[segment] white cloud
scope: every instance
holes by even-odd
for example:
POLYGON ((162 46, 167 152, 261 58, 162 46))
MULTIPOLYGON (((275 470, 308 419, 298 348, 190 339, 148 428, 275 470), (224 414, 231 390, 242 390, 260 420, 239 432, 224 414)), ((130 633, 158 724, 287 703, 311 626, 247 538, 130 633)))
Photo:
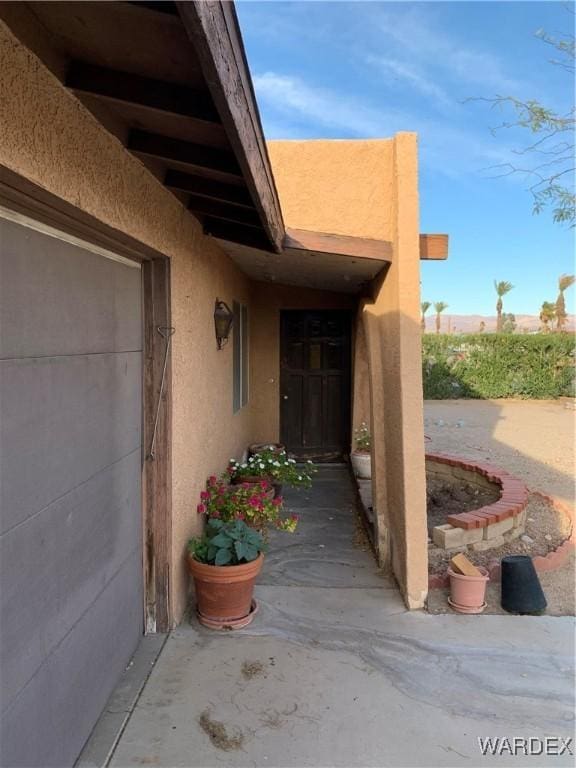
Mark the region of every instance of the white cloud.
POLYGON ((385 75, 404 82, 416 90, 440 104, 447 106, 453 103, 446 91, 415 68, 398 60, 369 54, 364 58, 365 62, 376 67, 385 75))
POLYGON ((252 77, 260 105, 266 106, 291 117, 293 121, 299 118, 359 137, 384 137, 390 135, 404 119, 406 120, 404 129, 409 130, 409 118, 404 118, 401 113, 393 111, 389 113, 371 107, 356 99, 326 89, 311 86, 298 77, 269 72, 252 77))
POLYGON ((357 98, 325 88, 316 87, 293 75, 268 72, 253 77, 259 105, 263 114, 265 130, 267 138, 317 138, 326 134, 326 130, 346 138, 387 138, 399 131, 416 131, 419 135, 421 161, 423 165, 451 178, 480 171, 487 167, 508 161, 512 155, 499 141, 479 135, 472 130, 443 119, 375 107, 362 102, 357 98))

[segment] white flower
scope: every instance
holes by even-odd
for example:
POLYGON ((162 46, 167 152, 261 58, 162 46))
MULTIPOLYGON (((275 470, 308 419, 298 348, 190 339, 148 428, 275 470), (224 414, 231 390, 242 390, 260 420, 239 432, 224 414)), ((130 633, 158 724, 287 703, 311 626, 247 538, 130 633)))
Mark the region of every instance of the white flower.
POLYGON ((302 476, 300 474, 298 477, 299 482, 300 481, 302 480, 302 476))

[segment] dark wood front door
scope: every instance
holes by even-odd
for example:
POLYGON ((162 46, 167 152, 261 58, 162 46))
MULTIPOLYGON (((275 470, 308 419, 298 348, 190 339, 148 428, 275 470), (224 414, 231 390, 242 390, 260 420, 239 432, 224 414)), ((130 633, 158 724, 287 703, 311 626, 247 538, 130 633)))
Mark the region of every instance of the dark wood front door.
POLYGON ((281 317, 281 385, 280 390, 281 440, 290 452, 296 456, 328 460, 338 458, 349 451, 350 423, 350 318, 349 312, 335 311, 283 311, 281 317))

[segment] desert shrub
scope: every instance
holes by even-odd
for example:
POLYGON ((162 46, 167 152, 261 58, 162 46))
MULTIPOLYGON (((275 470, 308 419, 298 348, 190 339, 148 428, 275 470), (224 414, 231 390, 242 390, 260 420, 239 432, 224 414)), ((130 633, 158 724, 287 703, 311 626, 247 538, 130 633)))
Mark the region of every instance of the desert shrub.
POLYGON ((431 399, 472 398, 521 398, 550 399, 574 394, 575 356, 575 337, 568 333, 521 335, 500 334, 440 335, 427 334, 423 335, 423 366, 424 398, 431 399))

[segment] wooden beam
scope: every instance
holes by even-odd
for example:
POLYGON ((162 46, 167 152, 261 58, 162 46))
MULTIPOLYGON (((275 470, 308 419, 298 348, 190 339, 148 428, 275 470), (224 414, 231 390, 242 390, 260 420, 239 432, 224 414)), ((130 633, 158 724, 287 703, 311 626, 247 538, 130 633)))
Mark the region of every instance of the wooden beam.
POLYGON ((175 170, 169 169, 166 174, 164 181, 165 186, 175 190, 181 191, 243 207, 254 209, 253 202, 248 191, 245 187, 228 184, 175 170))
POLYGON ((261 229, 261 222, 257 211, 231 205, 224 202, 209 199, 194 195, 191 195, 188 202, 188 207, 191 211, 205 215, 211 216, 229 221, 243 224, 261 229))
POLYGON ((265 251, 271 251, 270 241, 264 230, 253 227, 226 221, 215 217, 205 216, 203 223, 204 232, 222 240, 237 243, 265 251))
POLYGON ((219 116, 211 97, 207 91, 195 90, 175 83, 165 82, 133 74, 106 68, 79 61, 73 61, 69 67, 65 82, 65 86, 79 93, 88 94, 123 103, 136 104, 162 112, 185 116, 215 124, 220 124, 219 116))
POLYGON ((178 11, 174 2, 170 2, 167 0, 129 0, 130 5, 138 6, 153 11, 163 13, 170 15, 178 15, 178 11))
POLYGON ((274 251, 280 252, 285 231, 280 205, 269 160, 255 97, 233 2, 196 0, 192 2, 179 0, 176 4, 187 32, 193 44, 208 86, 252 197, 259 212, 262 224, 274 251))
POLYGON ((152 133, 137 129, 133 129, 129 135, 127 148, 136 153, 158 158, 167 161, 173 161, 203 169, 221 172, 241 179, 242 173, 235 157, 232 153, 201 145, 152 133))
POLYGON ((449 236, 446 234, 420 234, 420 260, 445 260, 448 256, 449 236))
POLYGON ((332 234, 298 229, 288 228, 283 241, 283 248, 344 255, 357 258, 366 258, 392 262, 392 244, 388 241, 357 237, 332 234))
POLYGON ((172 627, 170 590, 172 559, 171 471, 172 431, 172 396, 171 355, 167 353, 166 332, 171 323, 170 280, 170 259, 164 258, 145 262, 143 274, 144 335, 144 387, 143 435, 145 460, 143 470, 143 487, 145 536, 144 549, 146 621, 146 632, 168 632, 172 627), (155 432, 154 455, 149 455, 155 432))

